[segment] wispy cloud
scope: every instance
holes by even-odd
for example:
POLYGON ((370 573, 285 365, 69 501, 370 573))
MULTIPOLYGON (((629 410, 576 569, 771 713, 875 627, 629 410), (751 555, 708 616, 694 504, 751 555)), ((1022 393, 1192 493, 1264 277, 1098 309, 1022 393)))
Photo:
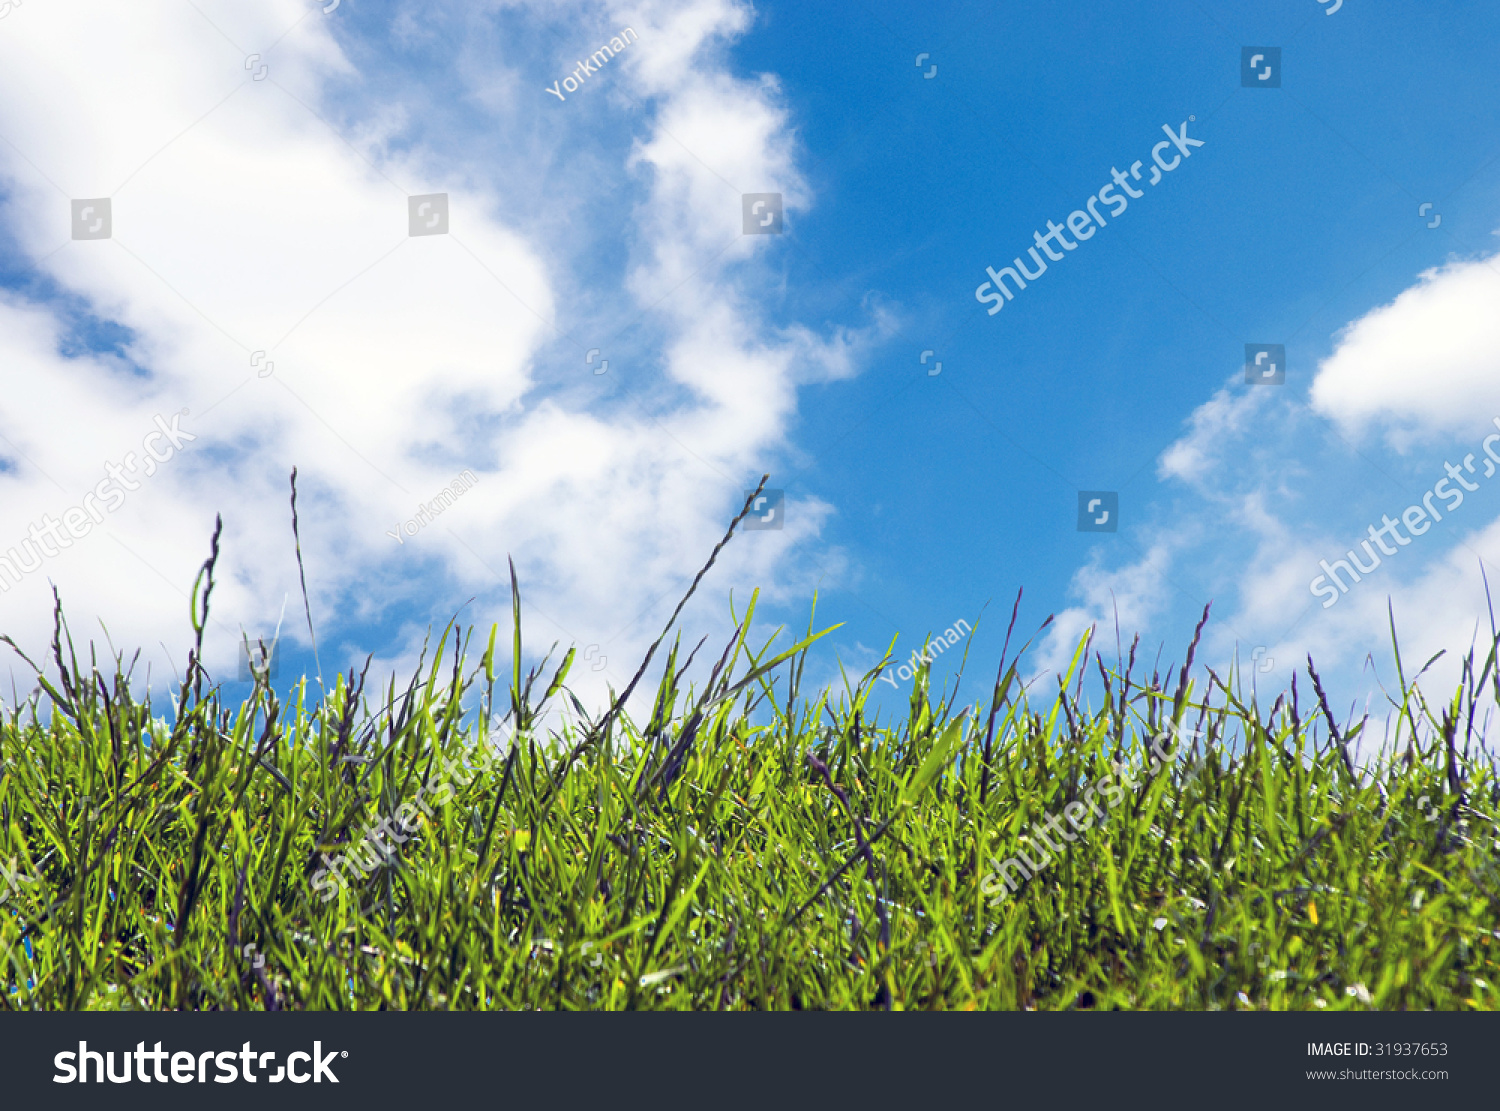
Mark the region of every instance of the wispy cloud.
MULTIPOLYGON (((131 334, 123 359, 102 353, 64 354, 62 305, 11 289, 0 304, 0 360, 25 372, 0 402, 6 527, 72 503, 107 455, 118 455, 162 407, 189 410, 200 448, 50 570, 72 615, 99 616, 119 646, 183 644, 187 595, 217 511, 225 515, 225 546, 210 659, 229 670, 242 623, 254 633, 297 586, 287 530, 286 473, 297 464, 313 610, 331 642, 405 662, 429 621, 477 594, 474 620, 505 619, 505 556, 517 557, 535 639, 607 644, 612 667, 578 675, 586 694, 621 685, 624 662, 646 643, 759 474, 783 457, 800 385, 850 376, 890 326, 878 312, 861 328, 812 329, 759 308, 778 244, 740 235, 740 191, 782 191, 790 214, 810 205, 788 112, 772 82, 734 78, 723 65, 723 45, 750 26, 750 8, 730 3, 655 4, 629 13, 639 37, 567 128, 541 139, 549 104, 514 80, 459 67, 473 117, 424 125, 420 82, 407 97, 379 82, 387 30, 289 0, 244 8, 226 3, 128 9, 83 1, 28 7, 0 36, 0 159, 7 195, 1 216, 37 272, 131 334), (525 133, 555 167, 544 198, 512 203, 534 181, 531 168, 484 161, 484 128, 525 133), (436 524, 397 547, 384 532, 463 468, 482 480, 436 524), (114 208, 111 240, 72 241, 68 200, 108 196, 114 208), (449 234, 409 236, 407 196, 447 193, 449 234), (601 347, 611 370, 596 377, 584 355, 601 347)), ((838 554, 817 541, 830 506, 803 498, 782 532, 753 534, 730 548, 697 612, 723 626, 730 586, 802 591, 838 554)), ((588 5, 560 10, 541 5, 473 13, 468 19, 519 18, 582 49, 622 13, 588 5)), ((50 627, 50 600, 41 581, 0 600, 7 631, 36 644, 50 627)), ((394 34, 461 44, 463 27, 450 16, 394 34)), ((498 67, 512 75, 526 67, 525 44, 512 40, 498 67)))

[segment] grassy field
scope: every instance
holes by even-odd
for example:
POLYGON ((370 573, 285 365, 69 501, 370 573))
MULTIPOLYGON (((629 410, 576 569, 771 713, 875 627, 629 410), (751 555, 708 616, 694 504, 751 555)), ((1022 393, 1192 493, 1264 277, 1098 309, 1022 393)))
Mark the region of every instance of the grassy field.
POLYGON ((1468 659, 1462 688, 1433 703, 1402 673, 1400 735, 1362 768, 1351 759, 1361 727, 1335 724, 1313 668, 1269 709, 1246 704, 1234 675, 1190 681, 1192 648, 1176 674, 1140 676, 1134 647, 1114 662, 1081 644, 1070 673, 1041 696, 1021 690, 1024 650, 1010 655, 977 706, 932 690, 922 667, 902 720, 866 716, 875 671, 832 695, 800 685, 814 632, 783 649, 752 634, 753 602, 700 689, 683 685, 688 661, 664 636, 611 708, 592 719, 566 688, 572 652, 531 672, 496 673, 500 655, 522 660, 519 589, 509 644, 449 627, 404 686, 341 674, 320 699, 305 679, 280 698, 263 679, 240 705, 229 707, 198 664, 214 560, 193 592, 199 648, 167 716, 136 697, 120 660, 79 662, 62 617, 35 695, 0 724, 0 1006, 19 1009, 918 1008, 1494 1008, 1500 933, 1496 774, 1476 737, 1500 689, 1495 655, 1468 659), (621 707, 646 676, 659 677, 650 719, 633 721, 621 707), (1039 867, 1008 892, 994 870, 1023 851, 1039 867), (1038 823, 1087 813, 1050 826, 1059 851, 1040 861, 1038 823))

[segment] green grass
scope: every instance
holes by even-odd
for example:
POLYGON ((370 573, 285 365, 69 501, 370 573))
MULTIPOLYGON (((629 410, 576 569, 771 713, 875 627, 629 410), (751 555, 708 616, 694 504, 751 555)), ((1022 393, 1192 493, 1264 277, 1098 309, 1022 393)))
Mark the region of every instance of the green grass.
MULTIPOLYGON (((1313 704, 1293 691, 1265 710, 1236 695, 1236 677, 1134 676, 1134 658, 1111 663, 1081 644, 1070 673, 1043 700, 1022 691, 1017 656, 978 706, 959 704, 917 674, 904 720, 866 716, 875 672, 833 695, 801 688, 813 634, 784 649, 752 640, 753 603, 701 690, 684 686, 678 648, 666 649, 650 719, 633 722, 619 706, 591 720, 565 686, 573 655, 529 673, 497 674, 496 630, 484 645, 450 626, 408 684, 373 690, 351 672, 315 701, 305 679, 282 701, 263 680, 240 706, 226 706, 194 660, 167 718, 136 697, 119 660, 79 662, 61 616, 39 693, 0 722, 0 859, 19 877, 0 908, 0 1006, 23 1009, 730 1008, 1494 1008, 1497 972, 1496 776, 1476 736, 1497 686, 1495 652, 1467 663, 1462 689, 1434 704, 1401 676, 1401 733, 1363 769, 1349 760, 1361 727, 1337 730, 1309 662, 1313 704), (1062 856, 993 907, 991 867, 1020 849, 1019 833, 1076 799, 1118 761, 1136 784, 1062 856), (326 901, 311 881, 329 856, 420 793, 432 815, 390 861, 326 901), (1170 729, 1197 736, 1153 769, 1145 745, 1170 729), (463 762, 445 791, 442 760, 463 762), (1081 697, 1088 675, 1099 707, 1081 697)), ((509 656, 522 659, 518 593, 509 656)))

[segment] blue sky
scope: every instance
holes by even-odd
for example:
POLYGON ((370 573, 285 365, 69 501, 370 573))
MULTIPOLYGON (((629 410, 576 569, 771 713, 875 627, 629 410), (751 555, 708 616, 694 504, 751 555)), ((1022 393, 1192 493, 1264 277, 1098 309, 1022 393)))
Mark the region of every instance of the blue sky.
MULTIPOLYGON (((0 555, 79 498, 169 410, 200 436, 100 529, 0 596, 0 618, 40 652, 56 582, 78 633, 146 647, 156 675, 182 666, 187 592, 217 511, 228 541, 209 660, 230 673, 237 629, 267 635, 286 604, 284 677, 311 664, 287 529, 286 472, 299 466, 304 547, 325 672, 375 654, 382 668, 409 666, 430 623, 505 620, 505 557, 519 567, 533 644, 574 641, 608 663, 578 678, 586 697, 621 684, 761 472, 786 493, 786 528, 739 535, 684 616, 685 637, 727 635, 730 601, 762 587, 766 618, 802 628, 815 589, 820 623, 844 622, 817 657, 818 681, 874 665, 894 635, 899 658, 960 618, 972 622, 970 696, 989 682, 1017 588, 1023 637, 1056 613, 1033 666, 1053 670, 1094 623, 1178 661, 1204 604, 1214 602, 1201 659, 1218 669, 1259 647, 1261 690, 1279 689, 1310 650, 1349 706, 1390 680, 1387 598, 1412 656, 1463 652, 1487 618, 1481 567, 1500 552, 1500 495, 1486 485, 1325 610, 1308 583, 1389 514, 1397 517, 1482 443, 1500 414, 1499 107, 1493 80, 1500 11, 1462 5, 1306 0, 1008 5, 730 3, 413 5, 391 2, 148 5, 136 19, 83 0, 0 19, 1 353, 13 388, 0 403, 0 555), (1203 144, 992 317, 974 290, 1112 180, 1181 126, 1203 144), (627 25, 640 36, 563 101, 544 91, 627 25), (437 520, 398 541, 388 533, 465 469, 480 481, 437 520), (71 240, 67 198, 110 196, 112 242, 71 240), (409 237, 405 196, 449 194, 450 234, 409 237), (741 194, 781 193, 784 234, 743 236, 741 194), (1118 492, 1118 532, 1079 532, 1078 491, 1118 492), (1245 384, 1248 343, 1285 345, 1285 385, 1245 384), (1244 46, 1280 48, 1280 88, 1241 87, 1244 46)), ((899 708, 905 683, 876 697, 899 708)))

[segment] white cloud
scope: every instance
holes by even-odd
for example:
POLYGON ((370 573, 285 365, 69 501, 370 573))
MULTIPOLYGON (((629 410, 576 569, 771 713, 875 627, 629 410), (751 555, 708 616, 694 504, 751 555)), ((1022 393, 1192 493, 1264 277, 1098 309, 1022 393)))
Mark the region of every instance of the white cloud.
POLYGON ((1462 432, 1500 412, 1500 315, 1493 311, 1500 288, 1498 255, 1483 259, 1451 262, 1424 272, 1418 282, 1389 303, 1369 312, 1340 332, 1334 352, 1321 363, 1310 394, 1314 409, 1346 430, 1357 431, 1374 422, 1388 427, 1397 446, 1405 446, 1413 437, 1462 432))
MULTIPOLYGON (((27 523, 72 504, 149 431, 154 413, 190 409, 182 425, 199 438, 91 536, 0 597, 5 630, 35 646, 51 631, 46 575, 58 582, 77 631, 97 614, 120 648, 158 645, 181 666, 190 586, 217 510, 226 521, 209 661, 227 665, 241 624, 265 634, 298 581, 289 539, 286 472, 300 467, 302 541, 328 668, 347 663, 349 622, 403 621, 388 661, 410 662, 430 611, 480 594, 471 619, 507 621, 506 553, 516 556, 535 646, 558 639, 605 645, 609 668, 577 673, 586 695, 619 686, 738 506, 742 488, 783 455, 799 384, 847 377, 892 325, 879 311, 862 330, 770 326, 755 306, 769 238, 739 239, 740 191, 784 191, 789 212, 811 203, 794 167, 795 143, 773 82, 732 79, 717 55, 750 22, 747 6, 725 2, 655 4, 629 13, 640 40, 610 68, 612 121, 644 135, 629 152, 590 151, 617 160, 612 178, 559 173, 534 222, 508 223, 529 170, 475 162, 461 134, 426 135, 388 87, 336 131, 330 90, 363 80, 338 43, 357 29, 296 0, 138 7, 77 0, 19 8, 0 35, 0 170, 10 195, 0 219, 55 287, 134 332, 128 354, 144 378, 110 358, 61 356, 62 302, 8 294, 0 311, 0 364, 27 370, 0 400, 0 453, 16 465, 1 473, 0 551, 23 540, 27 523), (573 380, 553 389, 544 362, 583 363, 559 332, 579 331, 579 305, 618 302, 632 299, 651 338, 636 365, 613 372, 629 386, 622 405, 573 380), (385 534, 467 467, 481 480, 456 506, 402 545, 385 534), (69 240, 69 197, 112 197, 114 238, 90 243, 69 240), (448 192, 452 234, 408 238, 406 194, 448 192), (625 247, 624 291, 608 273, 570 271, 565 261, 625 247), (608 225, 571 225, 569 216, 618 193, 608 225), (276 371, 259 378, 250 359, 265 350, 276 371)), ((769 597, 792 600, 844 556, 819 548, 817 530, 833 507, 799 499, 783 532, 750 533, 727 548, 694 616, 726 629, 729 586, 765 585, 769 597)), ((551 105, 474 90, 489 112, 534 113, 551 105)), ((578 40, 592 42, 601 12, 580 7, 578 40)))
POLYGON ((1164 451, 1158 461, 1158 475, 1163 478, 1177 479, 1202 492, 1210 492, 1224 471, 1226 447, 1242 435, 1251 422, 1262 419, 1273 404, 1270 389, 1262 388, 1236 394, 1227 384, 1218 390, 1211 399, 1195 409, 1187 421, 1189 431, 1164 451))
MULTIPOLYGON (((1148 629, 1162 614, 1171 592, 1170 576, 1176 540, 1159 539, 1134 562, 1113 570, 1103 567, 1104 549, 1096 547, 1088 564, 1078 570, 1073 579, 1070 590, 1082 603, 1057 613, 1033 660, 1034 675, 1063 677, 1081 641, 1092 626, 1095 630, 1091 653, 1097 650, 1109 657, 1115 647, 1116 627, 1126 653, 1136 632, 1148 629)), ((1046 688, 1049 698, 1056 682, 1049 677, 1046 688)))
POLYGON ((1130 599, 1141 628, 1168 618, 1178 631, 1197 615, 1170 603, 1169 584, 1175 576, 1217 602, 1199 657, 1220 673, 1236 652, 1248 678, 1252 650, 1262 646, 1272 672, 1256 677, 1262 688, 1283 689, 1311 653, 1340 712, 1367 704, 1378 722, 1391 712, 1380 691, 1397 689, 1389 620, 1393 609, 1408 680, 1433 655, 1444 652, 1423 679, 1423 689, 1445 698, 1460 678, 1462 661, 1478 631, 1481 659, 1487 649, 1490 622, 1482 568, 1500 583, 1500 523, 1466 507, 1442 528, 1403 546, 1328 610, 1309 589, 1323 559, 1337 559, 1386 513, 1397 517, 1443 474, 1443 462, 1475 453, 1500 407, 1500 324, 1491 309, 1500 284, 1492 259, 1453 263, 1424 272, 1411 288, 1342 328, 1310 387, 1310 408, 1291 390, 1222 388, 1193 412, 1181 436, 1159 458, 1158 474, 1187 496, 1159 513, 1157 528, 1172 540, 1156 544, 1147 556, 1110 572, 1094 563, 1080 572, 1075 586, 1087 604, 1062 616, 1052 659, 1089 623, 1107 618, 1107 586, 1130 599), (1365 429, 1379 429, 1391 449, 1414 456, 1410 461, 1387 456, 1385 444, 1362 448, 1355 440, 1365 429))

